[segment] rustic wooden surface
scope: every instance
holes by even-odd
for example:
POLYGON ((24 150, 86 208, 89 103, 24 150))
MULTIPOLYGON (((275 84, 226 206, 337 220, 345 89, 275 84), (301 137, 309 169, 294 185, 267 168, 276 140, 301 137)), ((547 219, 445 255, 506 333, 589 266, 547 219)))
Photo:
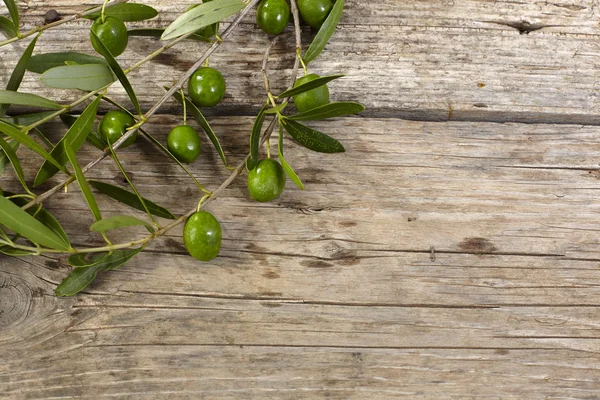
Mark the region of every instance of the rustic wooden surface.
MULTIPOLYGON (((289 142, 286 155, 308 187, 302 192, 290 184, 282 197, 269 205, 250 202, 240 178, 209 209, 222 221, 224 236, 222 255, 212 263, 199 264, 186 255, 178 230, 156 241, 148 250, 123 268, 100 276, 93 286, 74 298, 56 299, 51 290, 69 271, 64 257, 0 258, 0 397, 10 399, 100 398, 283 399, 394 399, 399 398, 468 399, 600 399, 600 228, 598 138, 597 69, 600 52, 599 2, 593 1, 516 2, 476 0, 348 1, 341 27, 314 69, 320 73, 345 72, 349 77, 331 84, 332 96, 339 100, 359 100, 369 107, 362 116, 312 124, 344 142, 348 153, 328 156, 307 152, 289 142)), ((262 93, 259 65, 267 40, 249 20, 210 62, 224 71, 229 87, 225 102, 210 117, 230 159, 239 161, 247 151, 247 136, 262 93)), ((181 213, 193 207, 200 193, 179 170, 142 139, 122 153, 122 161, 143 194, 181 213)), ((185 71, 200 49, 180 46, 131 78, 142 91, 145 108, 157 99, 175 71, 185 71)), ((101 243, 87 230, 92 219, 76 187, 47 203, 79 246, 101 243)), ((88 24, 76 23, 43 35, 35 52, 69 49, 91 51, 85 38, 88 24)), ((65 15, 92 5, 92 1, 19 1, 27 28, 39 24, 50 7, 65 15)), ((192 169, 212 189, 227 176, 205 139, 206 154, 192 169)), ((274 85, 282 88, 290 71, 292 37, 282 42, 273 53, 274 85)), ((162 141, 181 110, 169 102, 148 127, 162 141)), ((161 18, 145 25, 165 25, 192 2, 145 1, 163 11, 161 18)), ((127 66, 158 45, 150 39, 132 39, 130 49, 119 59, 127 66)), ((1 49, 0 82, 5 82, 24 44, 1 49)), ((22 88, 68 102, 74 93, 44 89, 34 76, 26 79, 22 88)), ((116 167, 106 160, 88 176, 123 184, 116 167)), ((99 203, 105 214, 129 211, 99 195, 99 203)), ((25 174, 32 180, 39 162, 23 151, 25 174)), ((1 178, 4 189, 18 188, 11 170, 1 178)), ((56 139, 65 129, 52 123, 43 130, 56 139)), ((89 161, 99 152, 85 146, 79 156, 89 161)), ((121 238, 143 233, 134 229, 122 233, 121 238)), ((113 97, 124 100, 123 90, 113 90, 113 97)))

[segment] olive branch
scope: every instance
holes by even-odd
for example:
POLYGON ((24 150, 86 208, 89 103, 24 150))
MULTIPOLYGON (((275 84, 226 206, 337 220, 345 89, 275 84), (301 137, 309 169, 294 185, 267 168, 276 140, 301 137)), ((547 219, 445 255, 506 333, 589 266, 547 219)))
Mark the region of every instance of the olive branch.
POLYGON ((279 125, 278 158, 289 178, 303 189, 303 184, 283 156, 283 135, 284 129, 298 143, 311 150, 328 153, 344 151, 343 146, 334 139, 297 121, 324 119, 360 112, 364 108, 356 103, 331 103, 290 116, 283 115, 290 98, 320 88, 341 75, 318 78, 302 84, 295 84, 300 64, 307 74, 307 64, 318 56, 334 32, 342 14, 344 0, 337 0, 307 50, 302 57, 300 18, 296 0, 291 0, 291 13, 293 17, 296 55, 289 89, 278 95, 272 93, 269 82, 268 65, 269 55, 279 36, 271 41, 264 54, 262 68, 267 100, 257 116, 250 135, 250 153, 235 167, 229 166, 216 135, 200 111, 182 91, 183 86, 197 69, 201 67, 229 36, 259 0, 214 0, 188 10, 165 29, 130 29, 129 35, 160 36, 168 42, 124 71, 93 30, 91 38, 103 59, 79 54, 31 56, 36 43, 44 31, 81 18, 104 19, 105 15, 116 16, 128 21, 152 18, 158 13, 150 7, 116 0, 61 20, 20 33, 18 10, 13 0, 4 0, 12 19, 0 17, 0 27, 10 38, 0 43, 0 47, 37 34, 19 60, 5 90, 0 92, 0 131, 5 136, 0 138, 0 170, 11 164, 26 193, 16 194, 5 192, 0 198, 0 252, 14 256, 48 253, 72 253, 68 263, 75 268, 54 292, 58 295, 73 295, 88 286, 99 272, 118 268, 144 249, 151 241, 184 222, 214 200, 246 169, 252 173, 257 170, 259 148, 265 144, 270 159, 269 137, 279 125), (197 207, 177 218, 166 209, 141 196, 118 159, 117 150, 139 132, 182 167, 204 194, 197 207), (172 96, 179 101, 193 116, 215 146, 226 168, 231 171, 227 179, 213 192, 206 190, 186 167, 164 146, 142 128, 172 96), (210 46, 146 113, 142 113, 136 94, 126 76, 130 73, 187 38, 209 42, 210 46), (102 234, 106 242, 105 246, 73 249, 67 235, 58 222, 42 205, 51 196, 76 180, 96 221, 90 229, 102 234), (79 81, 78 85, 91 85, 85 89, 87 93, 68 105, 62 105, 36 95, 18 92, 18 88, 27 69, 42 69, 42 80, 61 85, 61 68, 70 67, 100 71, 99 79, 93 82, 79 81), (92 128, 100 101, 107 101, 131 116, 135 121, 114 144, 95 134, 92 128), (38 196, 30 190, 24 177, 16 151, 21 143, 45 159, 36 179, 47 179, 59 171, 66 173, 68 178, 38 196), (105 158, 111 156, 134 193, 97 181, 88 181, 85 174, 105 158), (119 216, 103 219, 92 191, 92 187, 101 193, 148 214, 151 223, 129 216, 119 216), (145 226, 150 234, 138 240, 114 244, 106 237, 106 231, 136 225, 145 226), (70 122, 70 129, 55 146, 37 128, 57 117, 70 122), (106 96, 106 92, 117 80, 127 91, 137 113, 132 113, 106 96), (79 166, 76 153, 85 140, 102 150, 101 155, 83 167, 79 166), (26 116, 3 117, 11 104, 48 108, 57 110, 26 116), (222 33, 215 35, 215 40, 199 35, 199 29, 219 22, 235 13, 239 14, 222 33), (77 119, 69 114, 77 106, 94 98, 77 119), (163 227, 156 221, 155 216, 174 220, 163 227), (32 131, 46 144, 47 150, 29 136, 32 131), (34 62, 50 64, 54 68, 37 67, 34 62), (270 115, 272 120, 263 132, 264 121, 270 115), (73 174, 66 167, 67 161, 72 165, 73 174), (24 238, 35 246, 21 244, 24 238))

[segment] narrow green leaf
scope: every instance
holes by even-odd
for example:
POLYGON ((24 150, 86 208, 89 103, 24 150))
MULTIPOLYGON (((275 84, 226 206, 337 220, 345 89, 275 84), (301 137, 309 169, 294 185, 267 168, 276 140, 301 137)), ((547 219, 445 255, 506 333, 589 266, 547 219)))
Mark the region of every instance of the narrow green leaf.
POLYGON ((97 221, 91 225, 91 231, 96 232, 102 232, 120 228, 136 226, 144 226, 149 232, 153 233, 154 229, 152 225, 147 222, 132 216, 124 215, 117 215, 97 221))
POLYGON ((142 114, 140 105, 136 95, 131 85, 124 72, 118 63, 110 52, 94 32, 90 30, 90 34, 94 36, 96 40, 97 48, 101 54, 106 60, 110 67, 113 71, 121 83, 127 93, 133 104, 138 114, 142 114))
MULTIPOLYGON (((65 151, 65 143, 68 143, 75 154, 86 139, 90 131, 95 120, 97 111, 102 96, 98 96, 93 102, 88 105, 81 115, 71 126, 65 135, 61 139, 50 153, 63 167, 69 159, 65 151)), ((34 180, 34 186, 40 185, 56 174, 59 170, 56 166, 46 160, 40 168, 34 180)))
POLYGON ((13 147, 3 139, 0 136, 0 146, 5 154, 8 158, 16 174, 18 179, 23 187, 27 193, 32 194, 27 185, 21 165, 19 160, 13 147))
POLYGON ((319 30, 306 52, 303 59, 306 64, 307 64, 316 58, 322 51, 335 31, 343 12, 344 0, 337 0, 334 5, 330 13, 319 30))
POLYGON ((42 74, 52 68, 63 66, 65 66, 67 62, 75 62, 80 65, 91 64, 107 65, 105 60, 102 58, 82 53, 69 51, 67 52, 62 52, 39 54, 32 57, 31 58, 27 66, 28 70, 35 73, 42 74))
POLYGON ((13 0, 4 0, 4 2, 6 6, 9 11, 13 24, 17 32, 19 31, 20 22, 20 18, 18 8, 15 1, 13 0))
POLYGON ((35 152, 41 156, 45 159, 53 164, 61 170, 67 172, 65 168, 53 157, 47 152, 35 141, 20 130, 6 123, 7 122, 0 121, 0 131, 7 135, 13 139, 25 145, 31 150, 35 152))
POLYGON ((110 67, 105 64, 87 64, 83 65, 66 65, 52 68, 43 73, 40 78, 41 82, 50 87, 65 89, 76 89, 86 91, 95 91, 104 87, 112 83, 117 79, 110 67))
POLYGON ((94 265, 86 268, 76 268, 58 285, 54 291, 55 296, 62 297, 72 296, 86 288, 89 284, 93 282, 96 277, 98 272, 103 270, 103 265, 94 265))
MULTIPOLYGON (((107 143, 97 132, 92 129, 91 128, 86 137, 86 141, 91 144, 95 147, 102 151, 107 147, 107 143)), ((78 118, 74 116, 69 114, 61 114, 60 119, 69 127, 73 125, 78 118)))
POLYGON ((58 285, 54 292, 55 296, 63 297, 72 296, 76 294, 84 289, 93 282, 99 272, 113 270, 123 265, 140 252, 142 248, 132 249, 116 250, 110 253, 99 253, 91 254, 89 258, 81 254, 74 254, 69 258, 69 262, 74 268, 72 272, 58 285))
MULTIPOLYGON (((142 21, 154 18, 158 15, 158 11, 149 6, 143 4, 127 3, 121 3, 110 7, 105 8, 104 13, 106 17, 111 16, 119 19, 124 22, 131 22, 142 21)), ((101 16, 101 10, 85 16, 88 19, 94 20, 101 16)))
POLYGON ((281 112, 288 106, 288 102, 286 101, 279 105, 276 105, 278 106, 266 110, 265 113, 266 114, 276 114, 281 112))
POLYGON ((83 253, 79 253, 69 256, 68 263, 75 268, 94 266, 101 266, 103 270, 113 270, 119 267, 136 255, 143 249, 141 248, 137 248, 133 249, 121 249, 110 252, 90 253, 87 254, 83 253))
POLYGON ((4 246, 0 246, 0 253, 10 256, 14 256, 16 257, 20 256, 24 256, 36 254, 37 253, 28 250, 18 249, 19 248, 14 248, 8 245, 2 245, 4 246))
POLYGON ((54 145, 38 128, 33 128, 33 134, 39 138, 44 144, 45 145, 47 150, 49 150, 53 149, 54 145))
POLYGON ((283 128, 281 123, 279 127, 278 150, 278 154, 280 162, 285 171, 288 176, 294 183, 298 187, 304 191, 304 186, 302 182, 293 169, 287 162, 284 157, 283 152, 283 128))
MULTIPOLYGON (((7 85, 6 90, 16 92, 18 89, 21 83, 25 73, 33 51, 35 47, 39 34, 38 34, 30 43, 20 58, 12 73, 10 77, 7 85)), ((10 104, 0 104, 0 117, 5 115, 8 108, 10 104)))
MULTIPOLYGON (((35 216, 36 219, 41 222, 59 237, 61 238, 66 246, 70 247, 70 241, 66 233, 58 221, 50 212, 43 208, 37 209, 39 208, 32 207, 26 210, 30 215, 35 216)), ((18 206, 22 207, 28 203, 27 199, 21 198, 14 198, 10 200, 18 206)), ((15 193, 5 192, 5 196, 10 196, 15 193)))
POLYGON ((311 90, 326 84, 331 81, 346 76, 344 75, 334 75, 330 76, 325 76, 308 82, 296 87, 287 90, 276 97, 280 98, 285 98, 297 95, 311 90))
POLYGON ((66 245, 61 237, 56 234, 49 228, 11 201, 0 195, 0 223, 7 227, 7 228, 37 244, 49 248, 61 250, 69 250, 70 246, 66 245))
POLYGON ((341 143, 335 139, 325 134, 294 121, 283 118, 281 121, 286 131, 301 145, 313 151, 324 153, 331 153, 344 152, 345 150, 341 143))
POLYGON ((9 39, 17 36, 17 32, 15 27, 12 21, 6 17, 0 16, 0 31, 3 31, 9 39))
MULTIPOLYGON (((136 29, 131 29, 127 31, 130 38, 135 36, 140 37, 149 37, 160 38, 164 32, 164 29, 158 28, 140 28, 136 29)), ((187 38, 194 40, 206 42, 212 42, 211 40, 199 34, 193 34, 187 38)))
POLYGON ((258 114, 252 128, 250 139, 250 152, 251 156, 250 158, 251 162, 249 166, 254 167, 258 161, 259 154, 260 140, 262 129, 264 123, 265 117, 265 112, 268 106, 269 105, 265 104, 258 114))
POLYGON ((27 126, 37 122, 49 116, 50 115, 56 113, 53 111, 46 111, 37 113, 27 114, 16 116, 7 116, 0 118, 1 120, 10 124, 22 126, 27 126))
POLYGON ((5 104, 24 105, 52 109, 59 109, 63 107, 61 105, 53 101, 34 94, 16 92, 8 90, 0 90, 0 103, 5 104))
POLYGON ((236 13, 244 8, 246 4, 239 0, 213 0, 212 2, 204 3, 191 9, 180 16, 172 23, 166 29, 161 38, 163 40, 168 40, 176 38, 195 31, 220 21, 236 13))
MULTIPOLYGON (((133 208, 143 211, 145 210, 143 205, 135 194, 116 186, 99 181, 89 180, 90 185, 101 193, 106 195, 116 200, 133 208)), ((144 201, 149 210, 153 215, 169 219, 176 219, 176 217, 168 210, 145 198, 144 201)))
MULTIPOLYGON (((3 150, 1 151, 0 152, 0 175, 1 175, 5 172, 6 167, 10 162, 10 160, 5 152, 3 150)), ((19 142, 13 141, 9 141, 9 146, 16 152, 19 146, 19 142)))
MULTIPOLYGON (((225 166, 228 167, 228 164, 222 147, 218 138, 206 119, 198 108, 186 97, 185 99, 187 112, 191 112, 193 117, 205 132, 214 146, 222 160, 225 166)), ((180 92, 175 92, 173 96, 182 105, 184 100, 182 97, 180 92)))
POLYGON ((364 109, 364 106, 358 103, 350 102, 337 102, 324 105, 302 113, 287 117, 288 119, 297 121, 304 120, 320 120, 337 117, 345 115, 361 113, 364 109))
POLYGON ((95 198, 87 181, 78 163, 75 153, 72 148, 72 142, 63 142, 63 147, 66 154, 75 172, 75 176, 86 201, 90 209, 96 220, 102 219, 101 213, 97 204, 95 198))

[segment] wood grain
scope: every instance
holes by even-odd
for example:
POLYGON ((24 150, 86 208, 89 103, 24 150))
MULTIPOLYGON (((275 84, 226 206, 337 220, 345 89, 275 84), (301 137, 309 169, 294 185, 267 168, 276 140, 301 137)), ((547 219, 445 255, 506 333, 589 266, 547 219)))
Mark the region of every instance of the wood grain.
MULTIPOLYGON (((319 74, 347 73, 346 79, 331 85, 332 97, 338 100, 359 100, 367 106, 366 115, 373 117, 395 117, 431 120, 461 120, 598 124, 597 79, 600 28, 597 23, 598 11, 595 1, 555 1, 550 3, 474 0, 400 2, 393 0, 362 2, 349 0, 341 25, 327 49, 310 69, 319 74)), ((242 24, 230 43, 211 58, 211 64, 222 70, 228 85, 225 103, 214 112, 227 115, 256 113, 264 100, 260 63, 269 39, 252 22, 252 12, 247 23, 242 24)), ((171 83, 194 62, 203 44, 187 43, 178 46, 132 75, 133 87, 144 88, 143 107, 148 108, 164 93, 163 86, 171 83)), ((70 50, 93 52, 87 40, 89 22, 79 22, 44 34, 35 52, 46 52, 70 50)), ((47 10, 54 8, 67 15, 97 4, 93 2, 51 1, 35 1, 24 10, 24 26, 40 25, 47 10)), ((288 35, 273 52, 273 88, 283 89, 290 75, 294 41, 290 26, 288 35)), ((144 1, 162 11, 157 20, 136 24, 140 26, 165 26, 194 1, 144 1)), ((129 48, 119 59, 124 66, 130 65, 158 46, 158 42, 145 38, 132 38, 129 48)), ((47 95, 61 101, 74 100, 74 93, 43 87, 36 76, 28 76, 23 85, 24 90, 47 95)), ((0 55, 0 80, 6 80, 24 47, 19 44, 10 47, 0 55)), ((126 101, 127 96, 121 88, 111 91, 119 100, 126 101)), ((303 40, 307 44, 313 36, 305 29, 303 40)), ((162 112, 171 112, 176 104, 172 101, 162 112)))
MULTIPOLYGON (((211 263, 198 263, 186 255, 179 228, 154 242, 150 248, 121 269, 100 275, 92 286, 74 298, 54 298, 51 292, 70 270, 63 256, 0 258, 0 397, 10 399, 103 398, 150 399, 600 399, 600 335, 598 321, 600 302, 599 180, 596 75, 599 27, 597 2, 591 0, 540 2, 449 0, 363 2, 348 0, 345 15, 333 41, 311 68, 321 74, 344 72, 349 76, 330 85, 335 100, 359 100, 369 107, 361 116, 309 124, 341 140, 348 152, 329 156, 308 152, 286 138, 286 157, 308 187, 303 192, 289 183, 282 197, 267 205, 250 202, 242 176, 209 209, 222 223, 224 235, 222 255, 211 263)), ((224 104, 207 113, 231 163, 241 160, 248 151, 248 135, 263 94, 260 60, 268 39, 249 20, 211 60, 227 77, 228 91, 224 104)), ((200 194, 188 177, 149 143, 140 138, 135 145, 120 152, 121 161, 143 195, 180 214, 194 207, 200 194)), ((130 76, 146 108, 159 98, 163 88, 192 63, 202 45, 186 43, 130 76)), ((61 222, 77 246, 97 245, 102 239, 88 230, 92 219, 76 184, 44 204, 61 222)), ((37 53, 69 49, 88 52, 87 23, 74 23, 41 36, 37 53)), ((25 27, 39 25, 50 7, 67 16, 96 2, 20 1, 25 27)), ((205 136, 202 156, 190 169, 211 190, 228 176, 205 136)), ((283 87, 293 61, 287 53, 294 43, 290 35, 272 51, 273 87, 283 87)), ((181 122, 179 107, 171 101, 148 123, 148 130, 164 143, 171 127, 181 122)), ((140 1, 161 10, 161 18, 140 25, 165 26, 193 1, 140 1)), ((159 44, 137 37, 119 60, 128 66, 159 44)), ((35 76, 28 76, 22 88, 66 102, 75 98, 72 92, 44 89, 35 76)), ((5 82, 24 45, 19 43, 0 53, 0 82, 5 82)), ((121 174, 107 159, 88 176, 126 187, 121 174)), ((24 173, 31 183, 42 160, 21 148, 24 173)), ((133 212, 100 195, 96 196, 104 216, 133 212)), ((66 130, 56 121, 41 128, 55 143, 66 130)), ((0 180, 4 190, 17 190, 19 185, 10 166, 0 180)), ((145 232, 133 227, 110 235, 114 243, 145 232)), ((81 162, 92 160, 99 152, 86 144, 78 154, 81 162)), ((125 92, 116 88, 111 95, 124 102, 125 92)), ((60 182, 57 176, 38 190, 60 182)))

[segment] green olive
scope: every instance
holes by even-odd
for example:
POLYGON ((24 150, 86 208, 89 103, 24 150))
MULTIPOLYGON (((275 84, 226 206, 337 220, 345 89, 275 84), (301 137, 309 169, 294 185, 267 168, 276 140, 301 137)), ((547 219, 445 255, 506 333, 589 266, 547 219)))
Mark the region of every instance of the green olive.
POLYGON ((168 149, 180 162, 189 164, 196 160, 200 154, 201 150, 201 143, 199 135, 194 128, 186 125, 181 125, 173 128, 170 132, 167 139, 168 149))
POLYGON ((304 21, 313 28, 319 29, 323 23, 326 19, 330 12, 333 7, 333 2, 330 0, 298 0, 298 8, 301 15, 304 21))
POLYGON ((256 18, 258 26, 267 34, 276 35, 282 32, 288 24, 290 15, 290 8, 285 0, 263 0, 257 8, 256 18))
MULTIPOLYGON (((102 18, 97 18, 92 25, 91 29, 113 56, 116 57, 123 53, 127 46, 128 42, 128 32, 124 23, 118 18, 107 16, 103 23, 102 18)), ((90 38, 92 45, 96 51, 100 53, 99 48, 100 48, 96 38, 90 33, 90 38)))
POLYGON ((219 253, 221 245, 222 233, 221 226, 215 217, 210 213, 203 211, 199 211, 190 216, 184 227, 183 234, 184 243, 190 255, 200 261, 209 261, 217 257, 219 253))
POLYGON ((263 159, 257 163, 254 169, 249 172, 248 179, 248 189, 251 197, 255 200, 261 202, 269 202, 279 197, 285 188, 286 182, 286 175, 284 169, 278 162, 271 159, 263 159))
POLYGON ((201 67, 191 76, 188 82, 188 93, 192 100, 197 106, 204 107, 211 107, 216 105, 223 99, 226 88, 226 83, 221 73, 215 69, 208 67, 201 67))
MULTIPOLYGON (((294 96, 294 103, 299 112, 305 112, 329 103, 329 91, 327 85, 322 85, 322 86, 294 96)), ((297 80, 294 86, 296 87, 319 78, 318 74, 309 74, 297 80)))
MULTIPOLYGON (((98 129, 100 135, 111 144, 115 143, 127 130, 130 127, 136 123, 133 117, 127 113, 122 111, 109 111, 101 120, 98 129)), ((125 148, 135 142, 137 134, 136 132, 126 140, 121 146, 121 148, 125 148)))

